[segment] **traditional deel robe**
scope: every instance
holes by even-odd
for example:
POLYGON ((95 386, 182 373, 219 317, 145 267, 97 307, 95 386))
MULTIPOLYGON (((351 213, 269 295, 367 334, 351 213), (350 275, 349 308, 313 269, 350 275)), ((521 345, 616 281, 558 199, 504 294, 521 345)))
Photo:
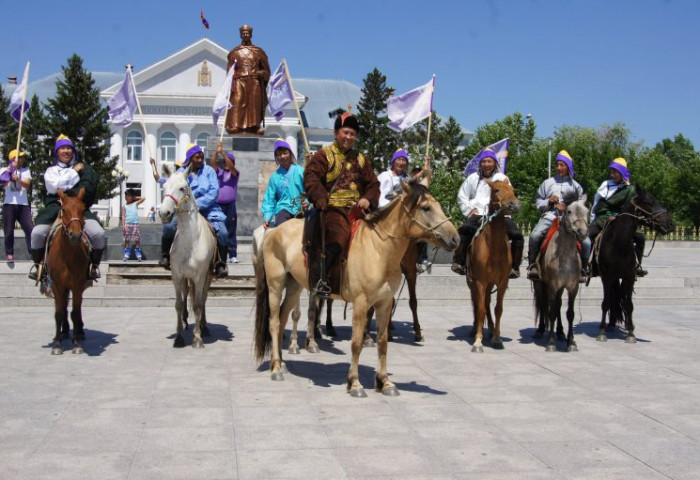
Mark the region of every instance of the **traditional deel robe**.
POLYGON ((74 169, 59 162, 58 164, 48 168, 45 173, 44 177, 47 194, 44 201, 44 207, 39 211, 35 220, 35 224, 52 225, 59 214, 61 208, 57 191, 61 189, 69 193, 77 193, 81 188, 85 188, 85 196, 83 200, 86 207, 84 213, 85 219, 91 219, 99 222, 97 215, 88 209, 96 202, 97 188, 99 177, 93 168, 89 164, 84 164, 84 168, 80 172, 76 172, 74 169))
POLYGON ((304 172, 304 187, 311 202, 315 204, 322 198, 327 198, 329 207, 325 213, 326 244, 339 243, 345 258, 350 236, 350 223, 347 216, 353 206, 362 198, 368 199, 371 208, 376 208, 380 194, 379 182, 371 165, 359 151, 352 149, 344 154, 335 141, 315 153, 306 165, 304 172))
POLYGON ((304 168, 292 162, 289 169, 285 169, 280 166, 271 176, 263 200, 261 208, 264 220, 268 222, 282 210, 286 210, 293 216, 299 213, 301 209, 301 197, 304 192, 303 179, 304 168))
POLYGON ((592 211, 592 215, 591 224, 602 228, 610 217, 619 214, 626 203, 636 196, 636 190, 634 185, 629 185, 623 182, 616 184, 612 181, 608 180, 601 185, 596 194, 592 211))

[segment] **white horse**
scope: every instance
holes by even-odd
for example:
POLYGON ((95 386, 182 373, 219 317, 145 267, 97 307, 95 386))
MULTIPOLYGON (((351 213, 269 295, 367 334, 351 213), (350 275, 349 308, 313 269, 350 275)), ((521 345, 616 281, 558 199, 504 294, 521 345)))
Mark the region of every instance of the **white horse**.
POLYGON ((202 329, 205 322, 205 306, 212 277, 211 271, 217 250, 217 241, 207 221, 200 213, 187 179, 190 172, 189 167, 186 171, 174 173, 164 185, 164 199, 159 209, 159 214, 163 223, 169 222, 177 214, 178 228, 170 252, 172 278, 176 293, 177 333, 173 347, 184 347, 182 331, 187 322, 187 298, 189 293, 190 301, 196 320, 193 336, 192 347, 203 348, 202 329))

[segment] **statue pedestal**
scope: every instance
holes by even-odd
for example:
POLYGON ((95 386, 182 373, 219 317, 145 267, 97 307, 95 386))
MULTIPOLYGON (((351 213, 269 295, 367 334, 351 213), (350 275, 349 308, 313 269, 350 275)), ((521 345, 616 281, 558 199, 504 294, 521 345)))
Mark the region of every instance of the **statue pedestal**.
MULTIPOLYGON (((274 148, 275 138, 269 138, 252 135, 229 135, 225 134, 222 141, 224 150, 233 153, 236 159, 236 167, 239 172, 238 190, 236 204, 238 219, 236 236, 248 236, 252 235, 253 230, 262 224, 261 204, 270 177, 277 167, 274 158, 274 148)), ((207 150, 210 156, 216 148, 218 137, 210 136, 207 143, 207 150)))

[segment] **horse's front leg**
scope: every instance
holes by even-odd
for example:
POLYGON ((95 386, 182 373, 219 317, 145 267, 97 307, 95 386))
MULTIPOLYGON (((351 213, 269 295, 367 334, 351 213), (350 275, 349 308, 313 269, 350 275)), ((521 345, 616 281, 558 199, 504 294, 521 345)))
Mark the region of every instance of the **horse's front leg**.
POLYGON ((557 292, 547 289, 547 296, 549 303, 547 319, 547 337, 546 352, 555 352, 557 351, 556 347, 555 334, 557 319, 559 315, 559 307, 557 299, 557 292))
POLYGON ((399 392, 396 386, 388 379, 387 364, 387 358, 389 331, 389 326, 391 319, 391 314, 393 303, 393 297, 375 304, 375 310, 377 321, 377 336, 378 368, 375 380, 375 386, 377 390, 382 392, 385 396, 398 396, 399 392))
POLYGON ((602 313, 601 318, 601 322, 599 328, 599 332, 596 340, 602 342, 607 342, 606 325, 606 315, 609 315, 610 311, 611 291, 611 287, 609 282, 602 278, 603 288, 603 299, 601 303, 601 309, 602 313))
POLYGON ((186 315, 187 307, 186 303, 187 293, 187 279, 174 280, 176 298, 175 301, 176 314, 177 318, 176 323, 176 336, 172 347, 179 348, 184 347, 185 341, 182 333, 186 323, 186 315))
MULTIPOLYGON (((291 314, 292 318, 292 329, 288 351, 289 354, 300 354, 300 349, 298 343, 298 326, 299 320, 301 315, 299 306, 298 304, 293 307, 291 314)), ((307 346, 308 344, 308 338, 307 340, 307 346)))
POLYGON ((371 325, 372 319, 375 315, 375 310, 374 306, 370 306, 367 311, 366 318, 366 322, 363 335, 363 346, 372 348, 376 346, 376 342, 372 337, 370 330, 371 330, 371 325))
POLYGON ((490 306, 492 293, 490 288, 486 288, 485 293, 485 315, 488 327, 488 334, 487 338, 492 340, 494 333, 494 329, 495 329, 490 306))
POLYGON ((566 314, 568 323, 567 346, 566 352, 573 352, 578 351, 577 345, 574 338, 573 327, 573 323, 575 316, 575 301, 577 294, 578 288, 577 284, 574 290, 568 292, 568 306, 566 314))
POLYGON ((76 289, 72 291, 72 302, 71 319, 73 324, 72 353, 75 354, 81 354, 85 352, 80 342, 85 340, 84 326, 82 318, 81 306, 82 304, 83 292, 82 287, 76 287, 76 289))
POLYGON ((471 351, 475 353, 483 353, 483 326, 485 314, 485 297, 486 293, 485 288, 480 282, 475 282, 472 287, 472 300, 474 307, 474 331, 475 329, 474 338, 474 342, 471 351))
POLYGON ((367 312, 368 306, 367 299, 363 297, 359 297, 354 300, 353 305, 352 341, 351 347, 352 355, 351 364, 347 379, 347 389, 351 396, 356 397, 366 397, 367 395, 362 386, 359 380, 359 359, 363 346, 363 340, 367 318, 367 312))
MULTIPOLYGON (((195 317, 195 327, 193 333, 192 347, 197 349, 204 348, 204 344, 202 338, 202 319, 204 307, 206 300, 206 293, 203 288, 196 288, 193 297, 193 304, 192 306, 195 317)), ((192 288, 195 288, 193 284, 192 288)))
POLYGON ((634 281, 623 280, 621 284, 622 304, 623 314, 627 331, 627 336, 625 340, 626 343, 636 343, 636 338, 634 332, 635 329, 633 321, 633 312, 634 308, 632 296, 633 292, 634 281))
MULTIPOLYGON (((500 327, 503 308, 503 301, 505 294, 507 282, 507 278, 505 282, 498 286, 497 290, 495 312, 495 323, 493 326, 491 337, 491 344, 493 349, 502 350, 504 347, 500 333, 500 327)), ((490 330, 492 327, 490 324, 489 326, 490 330)))
POLYGON ((58 289, 56 284, 54 283, 54 293, 55 315, 54 313, 55 321, 55 335, 53 340, 51 354, 54 355, 62 355, 64 351, 61 342, 63 335, 62 331, 64 324, 68 324, 67 314, 68 290, 63 291, 58 289))
MULTIPOLYGON (((307 334, 305 344, 306 350, 311 353, 319 353, 320 349, 316 340, 316 329, 318 317, 318 309, 317 312, 313 317, 309 316, 307 326, 307 334)), ((296 318, 297 322, 300 316, 299 306, 297 302, 295 309, 292 313, 293 318, 296 318)), ((315 299, 309 299, 313 301, 315 299)))
MULTIPOLYGON (((333 324, 332 317, 332 309, 334 301, 332 299, 328 299, 325 303, 326 305, 326 315, 325 332, 326 336, 335 337, 337 336, 337 332, 333 324)), ((318 315, 320 316, 322 310, 323 300, 319 301, 319 306, 318 315)))
MULTIPOLYGON (((211 333, 209 329, 206 314, 206 303, 202 305, 202 311, 200 325, 201 323, 201 334, 202 338, 207 338, 211 337, 211 333)), ((210 286, 205 287, 208 289, 209 287, 210 286)))
POLYGON ((417 342, 423 342, 425 339, 422 333, 421 326, 419 322, 417 311, 417 302, 416 287, 417 279, 415 275, 407 275, 406 279, 408 287, 409 297, 409 304, 412 314, 413 320, 414 340, 417 342))

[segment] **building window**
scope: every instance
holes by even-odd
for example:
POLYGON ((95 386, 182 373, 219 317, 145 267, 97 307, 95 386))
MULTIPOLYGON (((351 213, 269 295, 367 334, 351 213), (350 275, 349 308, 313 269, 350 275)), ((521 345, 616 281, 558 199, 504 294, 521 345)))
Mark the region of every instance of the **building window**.
POLYGON ((139 197, 141 196, 141 192, 142 184, 140 183, 128 183, 127 181, 125 191, 131 188, 132 189, 134 190, 136 196, 139 197))
POLYGON ((129 161, 139 162, 142 161, 142 157, 143 139, 142 134, 138 131, 132 131, 127 134, 126 139, 126 160, 129 161))
POLYGON ((163 132, 160 137, 160 149, 161 161, 175 162, 176 158, 176 153, 177 143, 175 135, 171 132, 163 132))
POLYGON ((205 159, 208 158, 207 151, 207 142, 210 135, 209 133, 204 132, 199 134, 196 138, 195 143, 202 149, 204 153, 205 159))

